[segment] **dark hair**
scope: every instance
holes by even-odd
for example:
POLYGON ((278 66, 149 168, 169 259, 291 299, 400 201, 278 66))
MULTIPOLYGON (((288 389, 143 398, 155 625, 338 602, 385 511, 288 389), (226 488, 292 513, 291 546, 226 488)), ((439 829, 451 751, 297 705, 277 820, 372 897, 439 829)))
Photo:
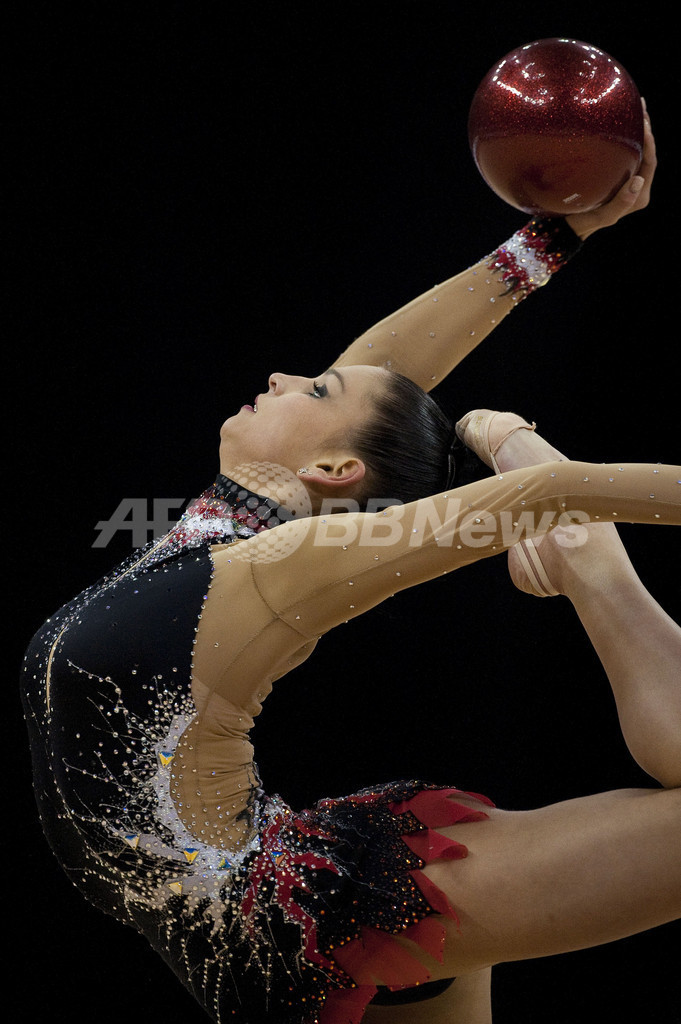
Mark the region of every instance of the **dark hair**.
POLYGON ((354 432, 350 443, 367 468, 367 476, 362 492, 357 498, 364 509, 370 499, 379 507, 402 502, 406 503, 443 491, 452 486, 467 482, 475 477, 475 467, 468 451, 456 436, 453 423, 435 399, 404 375, 390 370, 386 385, 373 397, 374 413, 365 424, 354 432))

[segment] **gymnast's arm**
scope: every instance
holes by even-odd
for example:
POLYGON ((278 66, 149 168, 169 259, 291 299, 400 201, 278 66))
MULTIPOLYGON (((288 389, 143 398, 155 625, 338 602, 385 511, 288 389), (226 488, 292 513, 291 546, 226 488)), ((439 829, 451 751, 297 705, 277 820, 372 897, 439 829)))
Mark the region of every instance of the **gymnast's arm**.
POLYGON ((373 365, 387 367, 408 377, 426 391, 430 391, 504 319, 517 303, 518 297, 505 291, 500 281, 487 267, 487 258, 422 294, 366 331, 343 352, 333 365, 339 368, 351 365, 373 365))
MULTIPOLYGON (((474 265, 426 292, 382 320, 358 337, 337 359, 333 366, 364 365, 386 366, 409 377, 426 391, 431 390, 477 346, 488 336, 528 292, 520 290, 507 291, 497 271, 489 267, 494 257, 486 257, 474 265)), ((622 188, 612 201, 599 209, 566 217, 565 221, 574 235, 576 247, 597 230, 613 225, 624 216, 647 206, 656 165, 655 143, 646 114, 643 160, 638 174, 622 188)))
POLYGON ((246 543, 253 546, 252 575, 260 595, 275 615, 307 640, 314 640, 330 628, 373 607, 392 594, 508 549, 523 536, 542 534, 555 525, 573 520, 575 542, 587 533, 580 524, 594 520, 681 525, 681 470, 677 467, 626 464, 601 465, 573 462, 554 462, 501 474, 428 498, 375 513, 350 513, 285 524, 276 530, 300 531, 298 545, 289 557, 272 562, 263 561, 264 547, 275 539, 266 533, 246 543))
POLYGON ((597 465, 561 461, 505 473, 419 501, 373 513, 345 513, 294 520, 240 542, 213 550, 214 576, 202 614, 194 653, 193 688, 198 714, 178 745, 173 798, 189 832, 197 824, 184 814, 199 792, 211 841, 228 849, 239 849, 252 833, 248 805, 257 783, 249 732, 273 684, 309 656, 321 634, 373 607, 395 593, 507 549, 527 530, 532 535, 543 533, 559 522, 575 520, 574 539, 579 541, 585 519, 681 525, 681 467, 637 465, 597 465), (222 814, 225 806, 232 808, 231 817, 222 814))

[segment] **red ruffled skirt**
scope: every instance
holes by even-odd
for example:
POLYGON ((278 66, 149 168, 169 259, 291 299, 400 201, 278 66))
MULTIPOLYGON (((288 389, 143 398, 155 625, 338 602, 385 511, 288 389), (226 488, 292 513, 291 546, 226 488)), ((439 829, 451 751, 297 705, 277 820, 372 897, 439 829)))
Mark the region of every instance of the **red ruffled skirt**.
POLYGON ((258 908, 268 903, 270 925, 275 904, 290 925, 295 923, 300 940, 296 972, 290 972, 285 993, 278 984, 272 992, 276 1009, 271 1019, 285 1024, 358 1024, 377 990, 375 979, 394 991, 421 985, 429 980, 428 970, 394 937, 400 934, 442 963, 445 937, 444 917, 459 924, 456 911, 442 891, 423 873, 423 868, 436 859, 465 859, 467 847, 441 834, 438 829, 460 823, 484 820, 487 813, 456 800, 465 795, 492 807, 488 798, 456 789, 445 789, 418 782, 402 781, 334 800, 324 800, 300 814, 279 803, 262 833, 262 847, 249 871, 249 884, 240 907, 243 921, 259 921, 258 908))

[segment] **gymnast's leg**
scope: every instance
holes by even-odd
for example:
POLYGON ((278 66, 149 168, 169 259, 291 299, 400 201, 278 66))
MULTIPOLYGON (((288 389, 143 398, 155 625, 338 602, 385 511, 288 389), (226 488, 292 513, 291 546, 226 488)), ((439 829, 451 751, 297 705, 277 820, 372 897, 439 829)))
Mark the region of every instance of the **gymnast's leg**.
MULTIPOLYGON (((648 593, 630 561, 614 524, 594 523, 579 528, 585 542, 567 547, 568 535, 559 528, 537 542, 538 553, 553 587, 570 599, 611 683, 624 739, 632 756, 646 772, 667 788, 681 785, 681 629, 648 593)), ((511 435, 496 456, 502 470, 554 459, 557 452, 539 435, 522 429, 511 435)), ((515 585, 529 593, 533 591, 514 548, 509 553, 509 569, 515 585)))
MULTIPOLYGON (((583 623, 611 682, 627 742, 637 760, 666 788, 617 791, 568 801, 530 812, 491 811, 486 821, 443 829, 468 847, 469 857, 457 862, 436 861, 424 871, 447 895, 459 914, 461 931, 449 924, 444 965, 431 964, 433 977, 460 974, 499 962, 537 957, 605 943, 681 917, 681 789, 680 732, 681 631, 646 591, 630 564, 613 525, 590 524, 586 545, 566 547, 556 530, 543 539, 538 549, 554 587, 569 598, 583 623)), ((501 470, 557 457, 537 435, 519 430, 513 445, 503 446, 497 457, 501 470)), ((521 583, 518 562, 510 557, 511 572, 521 583)))

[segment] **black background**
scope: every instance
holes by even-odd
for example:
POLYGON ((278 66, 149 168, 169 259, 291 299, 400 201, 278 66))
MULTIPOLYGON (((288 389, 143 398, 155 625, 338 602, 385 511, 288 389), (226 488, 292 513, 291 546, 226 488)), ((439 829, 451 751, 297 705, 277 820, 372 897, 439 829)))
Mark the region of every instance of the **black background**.
MULTIPOLYGON (((650 209, 597 236, 557 279, 519 308, 438 392, 455 416, 479 405, 521 411, 566 454, 593 461, 679 462, 677 329, 668 319, 678 305, 675 138, 678 51, 663 14, 594 3, 528 5, 366 1, 362 3, 85 3, 21 5, 10 39, 16 134, 9 149, 17 230, 9 258, 22 273, 9 323, 6 439, 12 452, 8 506, 11 681, 31 635, 51 612, 129 552, 131 535, 121 531, 106 549, 93 548, 97 522, 110 517, 123 497, 189 498, 213 480, 221 420, 263 388, 269 371, 319 373, 353 337, 415 295, 489 253, 526 220, 492 193, 478 175, 467 147, 466 114, 477 83, 502 54, 533 39, 566 35, 597 45, 622 61, 646 96, 658 143, 660 164, 650 209)), ((535 601, 513 590, 503 559, 493 559, 394 600, 326 638, 310 662, 277 687, 256 727, 257 754, 266 785, 297 805, 396 777, 424 777, 487 793, 502 807, 525 808, 606 789, 650 784, 623 748, 606 680, 566 601, 535 601)), ((34 810, 23 724, 15 684, 10 681, 9 758, 11 776, 4 898, 9 932, 12 1021, 204 1020, 203 1014, 141 939, 85 906, 65 880, 44 843, 34 810)), ((680 1021, 672 991, 679 955, 679 926, 674 924, 603 948, 496 969, 495 1024, 680 1021)), ((678 541, 669 528, 621 527, 640 576, 669 612, 679 618, 678 541)))

